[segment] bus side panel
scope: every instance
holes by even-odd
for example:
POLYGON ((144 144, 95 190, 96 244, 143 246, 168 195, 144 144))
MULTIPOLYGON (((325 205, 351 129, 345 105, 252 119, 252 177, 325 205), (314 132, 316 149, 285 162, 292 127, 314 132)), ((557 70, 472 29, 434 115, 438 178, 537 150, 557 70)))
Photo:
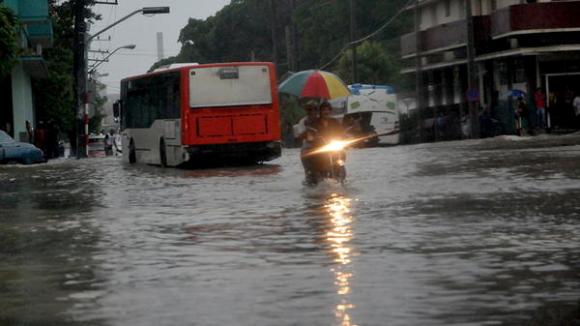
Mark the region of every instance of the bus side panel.
POLYGON ((181 74, 180 76, 181 80, 180 84, 181 104, 181 138, 180 136, 181 145, 189 144, 191 136, 195 132, 194 127, 191 123, 189 105, 190 101, 189 94, 189 68, 182 68, 180 72, 181 74))
POLYGON ((179 128, 179 120, 166 119, 164 120, 157 120, 148 128, 141 128, 125 129, 122 133, 123 155, 124 161, 129 162, 129 145, 132 138, 134 142, 136 158, 137 162, 157 165, 161 164, 160 154, 161 138, 164 142, 168 166, 177 166, 183 162, 183 153, 179 138, 175 136, 180 133, 179 128))

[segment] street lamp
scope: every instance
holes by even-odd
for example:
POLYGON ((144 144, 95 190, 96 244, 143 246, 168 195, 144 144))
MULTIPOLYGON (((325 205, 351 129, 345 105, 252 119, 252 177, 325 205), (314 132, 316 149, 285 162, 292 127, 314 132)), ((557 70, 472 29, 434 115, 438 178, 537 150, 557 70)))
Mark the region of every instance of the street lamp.
MULTIPOLYGON (((79 89, 84 89, 84 105, 79 108, 79 116, 81 116, 84 124, 84 128, 79 128, 77 136, 77 158, 86 157, 88 156, 87 138, 88 132, 88 98, 87 94, 88 86, 88 50, 93 39, 115 26, 133 16, 140 13, 145 15, 166 14, 170 12, 170 7, 165 6, 163 7, 146 7, 136 10, 125 16, 98 32, 90 36, 85 33, 84 60, 82 79, 84 79, 76 81, 81 83, 79 89)), ((96 66, 91 69, 94 70, 96 66)))
MULTIPOLYGON (((107 76, 109 74, 99 74, 96 70, 96 68, 105 62, 108 62, 108 60, 113 54, 122 49, 129 49, 133 50, 137 46, 134 44, 131 44, 118 47, 112 51, 103 59, 98 62, 99 63, 94 64, 88 72, 87 87, 86 94, 87 92, 87 96, 88 108, 92 103, 94 106, 94 97, 98 93, 97 86, 98 83, 96 79, 99 77, 107 76)), ((87 108, 87 114, 89 111, 87 108)))
POLYGON ((154 14, 163 14, 171 12, 169 7, 146 7, 142 8, 143 15, 154 14))
POLYGON ((136 48, 136 45, 134 44, 131 44, 127 45, 121 46, 115 49, 111 52, 103 59, 92 67, 91 68, 88 73, 90 75, 95 71, 97 67, 101 65, 102 63, 107 62, 108 59, 116 52, 122 49, 128 49, 132 50, 136 48))
POLYGON ((140 13, 144 15, 165 14, 170 13, 170 7, 144 7, 140 9, 134 11, 98 32, 88 37, 87 41, 90 42, 95 38, 106 31, 120 23, 133 16, 140 13))

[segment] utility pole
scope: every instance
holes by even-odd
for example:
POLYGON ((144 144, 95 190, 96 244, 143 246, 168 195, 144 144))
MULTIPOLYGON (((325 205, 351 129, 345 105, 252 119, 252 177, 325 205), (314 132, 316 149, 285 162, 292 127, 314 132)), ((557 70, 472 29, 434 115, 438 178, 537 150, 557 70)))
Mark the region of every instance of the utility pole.
POLYGON ((288 66, 288 71, 295 72, 298 70, 298 64, 297 28, 293 16, 295 9, 295 0, 290 0, 290 9, 292 18, 290 26, 285 26, 286 49, 288 66))
POLYGON ((84 132, 84 121, 87 117, 83 114, 84 110, 85 95, 86 91, 85 74, 86 67, 85 54, 85 42, 86 24, 84 19, 85 15, 85 0, 75 0, 73 5, 74 25, 74 36, 73 59, 75 102, 74 112, 75 120, 75 135, 74 146, 71 150, 71 155, 73 150, 76 152, 76 158, 82 158, 87 155, 83 155, 86 144, 86 136, 84 132))
POLYGON ((276 11, 275 0, 270 0, 270 2, 269 2, 271 14, 270 13, 271 19, 271 29, 272 51, 272 61, 273 61, 275 65, 277 65, 278 57, 277 37, 276 28, 276 17, 277 19, 276 11))
POLYGON ((293 72, 295 72, 294 67, 293 48, 292 43, 292 39, 291 26, 285 26, 285 37, 286 45, 287 61, 288 71, 293 72))
POLYGON ((471 0, 465 0, 465 8, 466 24, 467 38, 466 42, 467 52, 467 72, 468 86, 467 97, 469 110, 471 130, 471 138, 479 138, 479 114, 478 110, 479 96, 478 82, 475 67, 475 61, 474 63, 475 54, 474 35, 473 24, 472 7, 471 0))
POLYGON ((294 67, 294 71, 298 71, 300 68, 299 56, 298 35, 298 28, 294 14, 296 6, 296 0, 290 0, 291 4, 292 20, 292 29, 291 27, 292 35, 292 49, 293 53, 292 54, 294 67))
POLYGON ((416 86, 416 105, 417 117, 418 137, 420 142, 422 138, 422 130, 423 128, 421 116, 421 112, 423 104, 422 87, 423 80, 422 75, 421 59, 420 54, 421 44, 420 19, 419 0, 414 0, 414 18, 415 40, 415 48, 416 46, 415 55, 416 86))
MULTIPOLYGON (((89 120, 88 109, 89 104, 88 79, 88 61, 90 41, 93 37, 89 38, 87 24, 85 20, 88 0, 74 0, 73 8, 74 24, 74 44, 73 55, 74 61, 73 66, 75 82, 75 125, 76 145, 75 149, 77 159, 83 158, 87 158, 88 131, 88 124, 89 120)), ((102 1, 94 1, 93 4, 103 4, 116 5, 118 1, 114 0, 114 2, 102 1)))
POLYGON ((356 40, 356 4, 355 0, 350 0, 350 38, 352 53, 352 83, 357 83, 358 81, 357 55, 357 44, 352 43, 356 40))

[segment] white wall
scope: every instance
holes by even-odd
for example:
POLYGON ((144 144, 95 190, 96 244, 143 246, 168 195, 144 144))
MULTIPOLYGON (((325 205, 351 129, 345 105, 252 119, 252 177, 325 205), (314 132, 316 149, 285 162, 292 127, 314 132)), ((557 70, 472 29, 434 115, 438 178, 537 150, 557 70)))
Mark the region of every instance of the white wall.
MULTIPOLYGON (((448 16, 446 10, 446 0, 440 0, 421 7, 420 12, 421 21, 420 28, 422 30, 428 29, 441 24, 448 23, 464 19, 465 15, 464 8, 465 0, 449 0, 450 11, 448 16)), ((488 15, 492 13, 492 4, 493 0, 470 0, 472 5, 472 12, 474 16, 484 15, 488 15)), ((496 0, 496 10, 525 2, 521 0, 496 0)), ((554 0, 538 0, 538 2, 549 2, 554 0)))
POLYGON ((520 0, 497 0, 497 7, 498 9, 506 7, 513 5, 519 4, 521 3, 520 0))
POLYGON ((25 122, 28 120, 32 125, 34 127, 36 123, 34 113, 33 96, 31 86, 31 80, 29 75, 24 70, 22 63, 18 63, 12 70, 12 92, 14 132, 14 139, 21 141, 26 140, 27 136, 21 137, 26 134, 26 129, 25 122))
MULTIPOLYGON (((421 19, 420 29, 423 30, 439 25, 464 19, 465 15, 464 8, 464 0, 449 0, 449 15, 447 15, 446 4, 446 0, 441 0, 431 4, 421 7, 420 13, 421 19)), ((474 4, 480 0, 472 0, 473 6, 479 8, 479 4, 474 4)))
POLYGON ((434 19, 434 14, 433 16, 434 8, 434 4, 429 4, 431 5, 427 5, 420 8, 420 14, 421 20, 420 25, 420 29, 423 30, 430 28, 436 25, 437 25, 437 23, 434 19))

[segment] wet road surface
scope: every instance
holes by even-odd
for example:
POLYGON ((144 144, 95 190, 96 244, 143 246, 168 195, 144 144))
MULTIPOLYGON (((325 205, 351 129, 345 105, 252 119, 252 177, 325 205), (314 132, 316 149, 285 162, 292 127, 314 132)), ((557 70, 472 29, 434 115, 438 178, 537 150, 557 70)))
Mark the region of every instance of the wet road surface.
POLYGON ((580 144, 573 138, 561 146, 551 138, 524 140, 510 136, 497 139, 353 150, 347 155, 348 183, 343 186, 328 182, 311 189, 302 185, 303 175, 296 150, 286 150, 283 157, 264 166, 194 170, 164 169, 158 167, 125 165, 116 158, 54 161, 38 166, 0 166, 0 325, 527 325, 544 307, 574 307, 580 296, 580 144))

